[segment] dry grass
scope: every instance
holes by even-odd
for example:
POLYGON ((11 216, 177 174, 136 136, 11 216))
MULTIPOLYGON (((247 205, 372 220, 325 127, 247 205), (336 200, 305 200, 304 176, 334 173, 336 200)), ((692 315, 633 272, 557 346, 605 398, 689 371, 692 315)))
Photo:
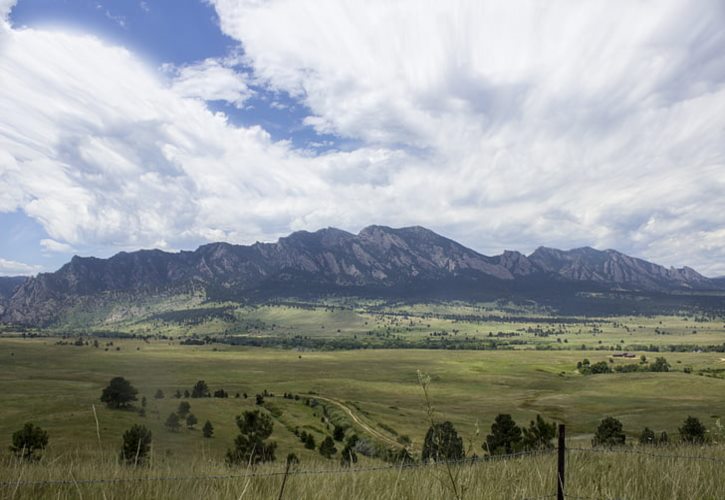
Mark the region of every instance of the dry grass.
MULTIPOLYGON (((0 489, 0 497, 9 499, 74 498, 134 499, 159 498, 197 499, 201 498, 278 499, 285 469, 282 463, 264 465, 253 469, 231 469, 220 463, 207 460, 201 456, 190 457, 187 462, 172 462, 160 457, 152 457, 151 466, 136 468, 120 465, 112 458, 87 461, 88 451, 54 455, 50 453, 38 464, 19 463, 6 457, 0 464, 0 476, 7 482, 0 489), (27 484, 38 481, 67 481, 63 484, 27 484), (91 479, 105 479, 105 483, 86 483, 91 479)), ((567 460, 567 493, 573 497, 632 499, 725 499, 725 446, 699 447, 671 446, 650 450, 657 455, 698 456, 715 458, 720 461, 696 459, 656 457, 619 452, 603 453, 570 451, 567 460)), ((365 466, 341 469, 326 463, 300 463, 286 482, 284 499, 395 499, 452 498, 452 490, 445 467, 431 466, 408 468, 391 467, 381 470, 365 470, 365 466)), ((457 488, 463 491, 463 498, 526 498, 547 496, 555 493, 556 454, 550 454, 457 466, 457 488)))

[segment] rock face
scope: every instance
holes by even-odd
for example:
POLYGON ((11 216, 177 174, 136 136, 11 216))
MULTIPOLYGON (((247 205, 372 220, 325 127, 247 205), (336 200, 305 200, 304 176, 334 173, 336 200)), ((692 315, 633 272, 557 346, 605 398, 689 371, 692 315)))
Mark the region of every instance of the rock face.
POLYGON ((15 277, 10 277, 0 276, 0 316, 1 318, 9 301, 15 292, 28 278, 23 276, 15 277))
POLYGON ((620 289, 664 292, 683 289, 715 289, 722 285, 700 275, 690 268, 669 269, 610 250, 602 251, 586 248, 564 251, 541 247, 527 257, 519 252, 507 251, 497 257, 487 257, 422 227, 412 227, 397 229, 381 226, 369 226, 356 235, 333 228, 323 229, 313 233, 302 231, 280 239, 275 243, 257 243, 249 246, 215 243, 202 246, 196 250, 177 253, 149 250, 118 254, 108 259, 75 257, 58 271, 16 282, 11 293, 6 292, 0 319, 5 322, 42 325, 52 322, 59 313, 84 297, 96 297, 121 293, 128 295, 155 294, 177 290, 203 289, 210 297, 238 299, 256 295, 277 296, 299 293, 384 293, 406 298, 406 294, 448 286, 463 294, 484 290, 504 290, 516 283, 524 288, 534 280, 538 284, 569 282, 598 286, 604 289, 620 289))
POLYGON ((717 288, 717 284, 688 267, 677 268, 666 268, 641 259, 631 257, 614 250, 600 251, 587 247, 565 251, 550 248, 540 247, 529 256, 529 260, 542 271, 554 273, 572 281, 586 281, 608 285, 614 288, 667 292, 676 289, 708 289, 717 288))

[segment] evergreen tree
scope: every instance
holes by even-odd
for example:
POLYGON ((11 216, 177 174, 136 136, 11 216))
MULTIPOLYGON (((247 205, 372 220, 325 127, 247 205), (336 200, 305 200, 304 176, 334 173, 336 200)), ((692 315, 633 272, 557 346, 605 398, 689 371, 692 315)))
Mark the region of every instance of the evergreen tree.
POLYGON ((13 433, 12 438, 12 442, 10 449, 17 458, 25 460, 36 460, 40 458, 38 452, 43 450, 47 447, 49 439, 48 433, 38 426, 31 423, 25 423, 21 429, 13 433))
POLYGON ((191 395, 192 398, 198 398, 209 397, 210 392, 208 386, 204 380, 197 381, 192 390, 191 395))
POLYGON ((510 454, 521 450, 523 443, 522 432, 509 414, 499 414, 495 419, 491 427, 491 433, 486 438, 483 448, 491 455, 510 454))
POLYGON ((186 401, 183 401, 179 403, 177 410, 178 415, 183 419, 184 418, 189 414, 191 408, 190 403, 186 401))
POLYGON ((273 428, 272 418, 269 415, 258 410, 253 411, 246 411, 241 415, 236 417, 236 422, 240 432, 234 442, 234 448, 227 451, 227 461, 231 464, 255 464, 268 461, 274 461, 277 443, 264 441, 271 435, 273 428))
POLYGON ((103 389, 102 394, 100 398, 101 402, 106 403, 109 408, 119 409, 129 406, 131 402, 136 401, 136 396, 138 392, 130 383, 129 381, 122 377, 114 377, 109 383, 107 387, 103 389))
POLYGON ((204 425, 202 429, 203 436, 206 438, 210 438, 213 437, 214 429, 212 423, 208 420, 207 420, 204 425))
POLYGON ((593 438, 592 443, 593 446, 605 446, 609 447, 616 446, 620 446, 625 444, 626 437, 623 431, 623 425, 618 419, 611 417, 605 417, 600 423, 593 438))
POLYGON ((156 399, 164 399, 165 396, 163 391, 160 389, 158 389, 155 394, 154 397, 156 399))
POLYGON ((422 453, 422 459, 425 461, 432 460, 436 461, 447 460, 461 460, 464 456, 463 440, 458 435, 452 423, 446 420, 445 422, 432 425, 427 432, 425 438, 422 453))
POLYGON ((333 434, 333 439, 336 441, 343 441, 345 434, 344 428, 340 427, 342 426, 335 425, 334 427, 333 434))
POLYGON ((171 413, 167 418, 165 422, 165 426, 172 432, 177 432, 180 427, 180 420, 179 416, 175 413, 171 413))
POLYGON ((151 448, 152 434, 145 426, 139 425, 134 425, 123 434, 123 441, 120 456, 121 460, 128 464, 139 465, 145 463, 151 448))
POLYGON ((320 443, 319 452, 323 457, 330 459, 337 451, 333 440, 330 436, 326 436, 324 440, 320 443))
POLYGON ((186 424, 188 429, 193 429, 194 427, 198 422, 198 420, 196 416, 191 413, 189 413, 186 418, 186 424))
POLYGON ((529 428, 523 429, 523 445, 524 449, 530 450, 549 449, 553 448, 552 440, 556 437, 556 426, 554 422, 548 423, 539 415, 537 415, 536 420, 530 422, 529 428))
POLYGON ((705 442, 705 438, 706 428, 697 417, 688 416, 684 422, 682 427, 678 429, 683 442, 693 444, 701 444, 705 442))
POLYGON ((311 433, 308 433, 305 438, 304 445, 306 449, 311 449, 309 450, 315 449, 316 445, 314 437, 311 433))

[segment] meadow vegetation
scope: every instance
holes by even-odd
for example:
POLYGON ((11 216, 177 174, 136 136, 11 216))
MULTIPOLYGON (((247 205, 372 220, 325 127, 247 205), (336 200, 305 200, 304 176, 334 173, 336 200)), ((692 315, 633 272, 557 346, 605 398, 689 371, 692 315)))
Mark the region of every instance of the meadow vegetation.
MULTIPOLYGON (((719 421, 725 410, 725 330, 722 317, 687 311, 671 316, 562 317, 531 307, 503 307, 499 304, 281 304, 253 306, 177 303, 149 305, 142 317, 115 321, 102 328, 64 326, 42 330, 4 328, 0 335, 0 408, 0 436, 10 447, 13 435, 30 423, 48 435, 48 443, 32 451, 40 460, 26 460, 9 450, 1 454, 0 476, 15 480, 84 479, 99 477, 226 476, 194 482, 176 481, 119 482, 111 484, 5 485, 0 493, 16 498, 84 496, 114 498, 165 496, 191 498, 207 496, 277 498, 284 468, 356 471, 290 476, 285 488, 288 498, 399 498, 450 497, 451 477, 455 476, 456 496, 516 498, 553 493, 555 458, 546 454, 460 465, 420 467, 421 459, 499 456, 524 450, 549 451, 554 435, 554 423, 566 423, 571 448, 609 446, 657 450, 667 455, 704 455, 724 458, 725 433, 719 421), (270 476, 230 477, 251 472, 274 472, 270 476), (435 441, 446 443, 446 453, 429 447, 435 441)), ((570 452, 571 485, 586 495, 637 498, 716 498, 724 496, 713 463, 611 453, 570 452), (656 472, 667 465, 677 469, 656 484, 656 472)))

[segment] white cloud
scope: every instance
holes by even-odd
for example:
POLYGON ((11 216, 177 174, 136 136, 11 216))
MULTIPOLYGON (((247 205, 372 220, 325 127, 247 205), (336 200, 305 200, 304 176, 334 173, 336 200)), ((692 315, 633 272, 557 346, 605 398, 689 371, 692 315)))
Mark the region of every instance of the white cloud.
POLYGON ((228 102, 238 107, 242 107, 245 101, 251 96, 252 92, 247 85, 246 75, 242 74, 214 59, 208 59, 198 63, 171 69, 174 74, 172 88, 179 96, 197 98, 209 101, 219 100, 228 102))
POLYGON ((536 244, 613 246, 674 264, 692 263, 709 272, 722 271, 724 252, 701 246, 701 233, 717 239, 725 218, 725 10, 717 0, 696 3, 675 0, 653 2, 599 1, 574 4, 567 1, 457 2, 298 0, 247 1, 213 0, 224 32, 240 41, 256 77, 271 87, 299 96, 313 112, 306 122, 322 132, 338 134, 382 147, 405 150, 422 158, 416 165, 404 164, 387 180, 399 197, 416 207, 400 215, 407 224, 417 221, 448 227, 477 247, 497 251, 504 245, 527 249, 536 244), (656 226, 645 226, 654 215, 662 222, 656 226))
POLYGON ((74 252, 73 246, 60 242, 50 239, 41 239, 40 244, 43 249, 48 252, 59 253, 70 253, 74 252))
POLYGON ((0 276, 32 275, 42 271, 42 266, 30 265, 11 260, 0 258, 0 276))
POLYGON ((243 242, 272 239, 291 230, 335 226, 354 230, 371 223, 425 225, 490 254, 509 247, 527 251, 538 245, 613 247, 669 265, 690 265, 712 274, 725 274, 725 14, 719 2, 531 2, 487 3, 292 1, 246 2, 215 1, 223 30, 242 44, 252 76, 241 75, 220 61, 209 60, 180 68, 169 84, 127 51, 94 38, 58 32, 6 29, 0 45, 0 211, 22 210, 42 224, 51 240, 63 245, 123 248, 159 245, 180 249, 210 239, 243 242), (242 107, 249 94, 248 81, 295 96, 312 111, 307 122, 319 130, 351 138, 360 146, 347 152, 313 153, 275 141, 261 127, 234 127, 224 115, 211 113, 203 101, 221 99, 242 107))

